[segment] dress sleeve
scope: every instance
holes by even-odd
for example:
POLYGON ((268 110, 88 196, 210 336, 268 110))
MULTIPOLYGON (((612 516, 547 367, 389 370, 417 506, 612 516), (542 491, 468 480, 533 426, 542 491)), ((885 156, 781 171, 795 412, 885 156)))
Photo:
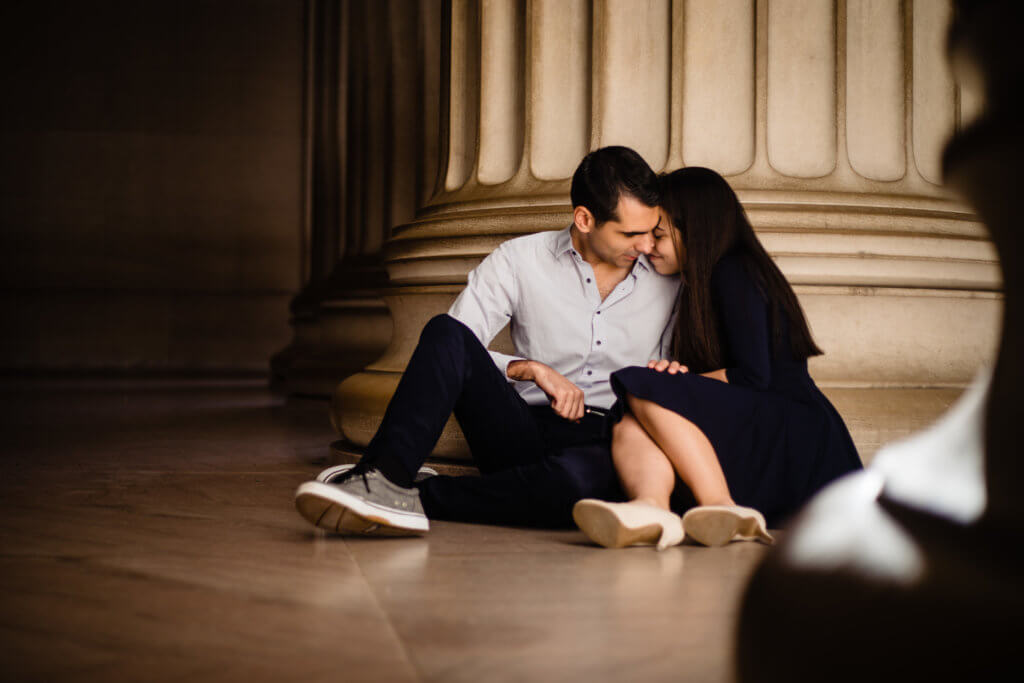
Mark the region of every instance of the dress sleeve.
POLYGON ((760 389, 767 388, 771 382, 772 362, 772 336, 768 304, 749 274, 737 259, 726 257, 716 267, 711 278, 711 296, 721 325, 722 343, 727 352, 728 364, 726 375, 728 383, 760 389))
MULTIPOLYGON (((514 316, 518 300, 515 268, 506 248, 500 246, 468 274, 466 287, 457 298, 449 310, 449 315, 466 325, 486 347, 514 316)), ((494 362, 507 378, 507 364, 523 358, 492 351, 488 351, 494 362)))

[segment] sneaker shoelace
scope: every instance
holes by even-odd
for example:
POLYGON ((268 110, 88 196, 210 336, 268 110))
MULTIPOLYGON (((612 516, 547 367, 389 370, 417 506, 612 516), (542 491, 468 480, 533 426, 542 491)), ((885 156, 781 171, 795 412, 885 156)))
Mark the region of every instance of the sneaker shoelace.
POLYGON ((329 483, 337 485, 347 481, 357 475, 361 477, 367 493, 371 492, 368 482, 367 474, 373 469, 368 465, 364 465, 361 461, 351 469, 343 473, 329 483))

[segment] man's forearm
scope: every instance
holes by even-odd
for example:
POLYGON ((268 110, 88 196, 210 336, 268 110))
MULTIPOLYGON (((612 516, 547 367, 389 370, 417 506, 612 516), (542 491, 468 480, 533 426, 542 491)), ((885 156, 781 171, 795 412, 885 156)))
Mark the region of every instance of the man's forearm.
POLYGON ((536 381, 537 363, 530 360, 516 360, 511 362, 507 365, 506 372, 508 378, 520 381, 536 381))
POLYGON ((515 380, 533 381, 548 397, 552 407, 559 416, 571 420, 579 420, 585 415, 584 392, 572 382, 551 367, 541 362, 530 360, 517 360, 508 364, 506 371, 508 377, 515 380))
POLYGON ((547 391, 552 381, 565 380, 562 375, 546 364, 535 360, 525 359, 510 362, 506 369, 507 376, 511 379, 519 381, 531 381, 537 384, 542 390, 547 391))

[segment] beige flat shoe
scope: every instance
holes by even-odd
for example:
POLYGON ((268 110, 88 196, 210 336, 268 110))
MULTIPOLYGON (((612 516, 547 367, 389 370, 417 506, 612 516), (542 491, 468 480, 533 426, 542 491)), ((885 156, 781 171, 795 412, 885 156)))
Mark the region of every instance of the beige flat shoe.
POLYGON ((615 503, 594 499, 582 499, 573 508, 574 521, 587 537, 596 543, 607 548, 620 548, 633 545, 655 545, 659 551, 682 542, 684 538, 682 521, 679 516, 669 511, 641 502, 615 503))
POLYGON ((748 541, 756 540, 769 544, 774 543, 774 538, 767 532, 765 519, 761 513, 752 508, 740 506, 700 506, 688 510, 682 517, 683 527, 687 536, 706 546, 722 546, 733 540, 748 541))

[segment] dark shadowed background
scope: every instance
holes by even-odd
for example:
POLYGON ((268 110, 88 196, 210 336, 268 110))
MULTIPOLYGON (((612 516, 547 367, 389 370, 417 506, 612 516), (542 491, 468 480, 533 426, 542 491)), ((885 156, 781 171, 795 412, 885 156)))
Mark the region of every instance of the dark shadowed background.
POLYGON ((0 321, 0 370, 210 370, 266 373, 268 356, 288 343, 287 305, 301 282, 301 158, 304 3, 269 0, 60 3, 14 2, 0 7, 0 57, 4 105, 0 109, 0 321))

